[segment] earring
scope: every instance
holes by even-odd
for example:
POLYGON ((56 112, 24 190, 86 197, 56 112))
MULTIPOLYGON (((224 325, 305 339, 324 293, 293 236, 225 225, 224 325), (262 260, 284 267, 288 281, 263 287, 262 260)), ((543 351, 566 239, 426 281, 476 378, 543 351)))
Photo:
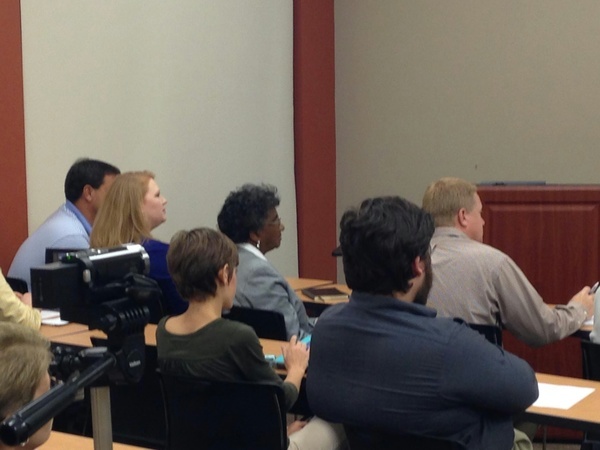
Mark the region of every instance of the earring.
POLYGON ((256 248, 259 249, 260 249, 260 239, 259 239, 256 244, 256 248))

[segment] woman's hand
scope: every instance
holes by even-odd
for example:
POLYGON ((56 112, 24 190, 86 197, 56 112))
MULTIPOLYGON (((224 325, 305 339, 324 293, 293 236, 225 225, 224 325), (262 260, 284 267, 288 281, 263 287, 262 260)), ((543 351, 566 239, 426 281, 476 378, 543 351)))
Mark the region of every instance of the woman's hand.
POLYGON ((287 428, 287 432, 288 436, 300 430, 306 426, 308 422, 306 421, 302 421, 296 420, 288 425, 287 428))
POLYGON ((306 370, 308 365, 309 355, 309 351, 306 344, 298 341, 297 336, 292 336, 288 345, 282 348, 282 351, 286 368, 288 372, 295 371, 301 371, 302 375, 306 370))

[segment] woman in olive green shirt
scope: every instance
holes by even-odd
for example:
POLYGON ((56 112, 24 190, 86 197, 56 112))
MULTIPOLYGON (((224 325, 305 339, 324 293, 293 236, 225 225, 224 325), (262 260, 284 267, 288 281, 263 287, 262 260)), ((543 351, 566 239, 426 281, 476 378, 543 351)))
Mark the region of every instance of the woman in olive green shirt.
MULTIPOLYGON (((172 278, 181 296, 189 302, 189 307, 183 314, 164 318, 160 321, 157 330, 158 365, 164 373, 190 375, 207 380, 272 381, 282 384, 288 409, 296 401, 302 380, 308 364, 309 354, 307 347, 293 336, 287 346, 282 349, 287 373, 285 380, 281 380, 265 360, 259 340, 254 330, 246 325, 221 318, 222 310, 231 308, 236 289, 236 268, 239 261, 235 244, 222 233, 208 228, 200 228, 189 231, 180 231, 173 236, 167 255, 167 265, 172 278)), ((289 449, 312 450, 336 450, 346 448, 345 440, 342 428, 314 417, 310 422, 295 422, 288 427, 289 449)))

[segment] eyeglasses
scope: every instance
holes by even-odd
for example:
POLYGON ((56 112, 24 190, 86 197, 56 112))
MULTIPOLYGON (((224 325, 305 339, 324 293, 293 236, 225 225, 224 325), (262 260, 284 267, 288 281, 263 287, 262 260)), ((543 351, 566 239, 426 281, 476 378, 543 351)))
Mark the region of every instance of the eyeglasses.
POLYGON ((281 218, 278 216, 275 217, 275 218, 265 223, 265 226, 268 225, 280 226, 281 224, 281 218))

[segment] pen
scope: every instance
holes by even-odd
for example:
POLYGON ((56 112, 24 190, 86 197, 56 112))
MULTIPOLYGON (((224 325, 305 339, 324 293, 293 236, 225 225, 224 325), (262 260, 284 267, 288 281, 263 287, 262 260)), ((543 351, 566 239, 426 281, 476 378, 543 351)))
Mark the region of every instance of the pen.
POLYGON ((597 290, 600 285, 600 281, 597 281, 592 287, 590 290, 590 294, 592 294, 596 293, 597 290))

